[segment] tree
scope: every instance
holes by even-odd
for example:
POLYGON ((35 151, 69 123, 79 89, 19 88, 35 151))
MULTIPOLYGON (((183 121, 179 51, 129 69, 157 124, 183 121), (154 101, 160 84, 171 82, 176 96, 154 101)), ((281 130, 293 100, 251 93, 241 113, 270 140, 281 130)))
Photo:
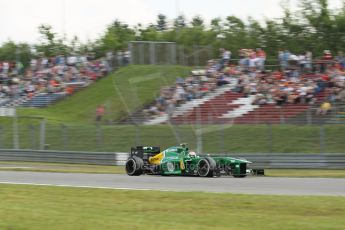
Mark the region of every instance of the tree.
POLYGON ((312 38, 312 41, 314 46, 314 50, 319 53, 326 49, 336 50, 337 45, 336 45, 339 41, 339 37, 337 34, 338 29, 333 17, 331 12, 328 8, 328 0, 302 0, 301 2, 302 16, 306 22, 309 29, 309 32, 312 38))
POLYGON ((222 25, 222 19, 218 17, 219 18, 215 18, 211 20, 211 30, 219 34, 219 33, 223 32, 223 28, 224 29, 222 25))
POLYGON ((141 39, 144 41, 159 41, 160 39, 160 35, 157 30, 155 25, 151 24, 152 25, 149 25, 146 29, 142 30, 141 39))
POLYGON ((234 16, 228 16, 226 19, 224 31, 225 38, 223 40, 223 47, 228 49, 232 51, 233 53, 239 49, 244 48, 248 45, 246 44, 247 36, 247 35, 244 22, 240 19, 234 16))
POLYGON ((193 18, 191 23, 193 27, 204 27, 203 22, 204 24, 204 21, 201 16, 198 15, 194 17, 193 18))
POLYGON ((41 43, 37 45, 36 46, 37 51, 44 54, 47 57, 56 56, 54 55, 62 54, 66 55, 70 52, 70 48, 66 45, 64 43, 64 39, 58 36, 53 30, 52 26, 43 24, 38 27, 39 32, 41 35, 41 43))
POLYGON ((53 56, 53 55, 55 52, 55 46, 56 32, 55 34, 52 30, 52 26, 43 24, 38 27, 39 32, 41 36, 41 44, 37 45, 37 47, 36 47, 38 51, 44 53, 45 56, 53 56))
POLYGON ((17 44, 12 41, 6 41, 0 48, 0 61, 19 61, 23 63, 26 67, 28 65, 31 58, 32 58, 32 54, 30 45, 26 43, 19 43, 17 44))
POLYGON ((265 45, 264 40, 264 29, 260 24, 259 22, 250 17, 248 19, 248 24, 246 27, 247 39, 247 43, 245 44, 249 47, 259 47, 263 48, 267 46, 265 45))
POLYGON ((114 51, 126 48, 128 46, 128 42, 136 39, 136 34, 135 30, 130 28, 127 24, 123 23, 116 19, 113 23, 108 26, 103 36, 97 41, 95 46, 96 56, 101 56, 105 54, 106 52, 110 51, 114 51))
POLYGON ((158 31, 163 31, 167 30, 167 24, 166 19, 167 19, 165 15, 161 14, 159 14, 158 17, 157 21, 157 25, 156 27, 158 31))
POLYGON ((244 30, 245 26, 245 25, 242 20, 234 16, 229 16, 226 18, 227 22, 226 25, 228 26, 228 30, 232 33, 236 33, 241 32, 244 30))
POLYGON ((183 15, 179 15, 174 21, 174 28, 176 29, 180 29, 186 27, 186 20, 184 16, 183 15))

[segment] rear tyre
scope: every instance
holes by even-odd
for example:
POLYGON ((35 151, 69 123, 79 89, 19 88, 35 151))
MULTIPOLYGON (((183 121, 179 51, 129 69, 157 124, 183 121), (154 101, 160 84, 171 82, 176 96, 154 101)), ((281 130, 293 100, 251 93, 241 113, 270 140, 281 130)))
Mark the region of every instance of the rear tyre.
POLYGON ((143 172, 143 164, 144 164, 142 159, 136 156, 132 156, 134 157, 131 157, 127 160, 125 165, 126 171, 126 173, 130 176, 140 176, 143 172))
POLYGON ((198 163, 198 167, 197 171, 199 176, 204 177, 213 177, 216 167, 216 162, 210 157, 205 157, 205 158, 200 160, 198 163))

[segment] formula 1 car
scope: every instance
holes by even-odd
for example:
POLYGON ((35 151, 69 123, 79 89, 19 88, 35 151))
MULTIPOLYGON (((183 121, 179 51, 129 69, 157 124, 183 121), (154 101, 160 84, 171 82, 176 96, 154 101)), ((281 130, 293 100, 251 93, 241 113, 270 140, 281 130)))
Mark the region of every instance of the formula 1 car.
MULTIPOLYGON (((253 163, 244 159, 239 159, 228 157, 197 156, 196 153, 189 150, 186 144, 182 144, 178 146, 171 147, 161 152, 159 147, 147 147, 139 146, 131 148, 130 156, 125 164, 126 172, 129 176, 138 176, 143 174, 160 175, 172 175, 193 176, 208 177, 219 176, 223 174, 227 175, 231 175, 238 178, 247 176, 249 174, 253 174, 253 170, 247 168, 247 164, 253 163)), ((255 170, 254 174, 263 175, 264 173, 263 169, 259 170, 255 170)))

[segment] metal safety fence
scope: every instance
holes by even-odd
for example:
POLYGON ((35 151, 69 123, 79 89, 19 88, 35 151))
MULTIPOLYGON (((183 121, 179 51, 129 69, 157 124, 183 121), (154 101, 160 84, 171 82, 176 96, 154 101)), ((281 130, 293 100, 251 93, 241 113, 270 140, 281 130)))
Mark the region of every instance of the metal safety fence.
MULTIPOLYGON (((129 153, 85 152, 57 151, 23 150, 16 150, 0 149, 0 161, 17 161, 36 162, 59 163, 86 164, 103 165, 124 165, 129 153)), ((281 154, 248 154, 244 153, 242 154, 222 154, 222 156, 227 156, 240 158, 244 158, 254 163, 250 166, 253 168, 311 168, 338 169, 345 169, 345 154, 293 154, 289 153, 281 154)))
POLYGON ((341 123, 297 124, 239 124, 193 124, 177 125, 171 124, 147 126, 137 125, 108 125, 104 124, 100 125, 46 124, 42 119, 28 122, 20 120, 16 122, 9 122, 0 124, 0 149, 22 149, 72 151, 117 152, 127 152, 131 146, 160 146, 164 148, 182 143, 188 143, 189 147, 199 153, 213 153, 217 154, 224 153, 317 153, 344 153, 345 147, 345 124, 341 123))
POLYGON ((166 42, 144 41, 133 41, 129 43, 129 49, 131 56, 131 64, 168 65, 200 66, 205 66, 207 61, 219 55, 219 51, 213 47, 209 46, 200 46, 196 45, 192 46, 186 46, 177 44, 174 42, 166 42))

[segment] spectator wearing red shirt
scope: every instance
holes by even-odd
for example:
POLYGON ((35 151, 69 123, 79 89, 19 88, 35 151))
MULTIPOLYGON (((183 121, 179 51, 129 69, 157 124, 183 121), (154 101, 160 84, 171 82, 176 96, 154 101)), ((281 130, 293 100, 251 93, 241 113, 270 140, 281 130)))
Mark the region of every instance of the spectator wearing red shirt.
POLYGON ((105 107, 103 105, 99 105, 96 110, 96 122, 100 122, 101 121, 103 116, 104 116, 105 112, 105 107))
POLYGON ((329 61, 333 60, 333 57, 330 51, 328 50, 324 50, 324 54, 322 58, 322 60, 329 61))

